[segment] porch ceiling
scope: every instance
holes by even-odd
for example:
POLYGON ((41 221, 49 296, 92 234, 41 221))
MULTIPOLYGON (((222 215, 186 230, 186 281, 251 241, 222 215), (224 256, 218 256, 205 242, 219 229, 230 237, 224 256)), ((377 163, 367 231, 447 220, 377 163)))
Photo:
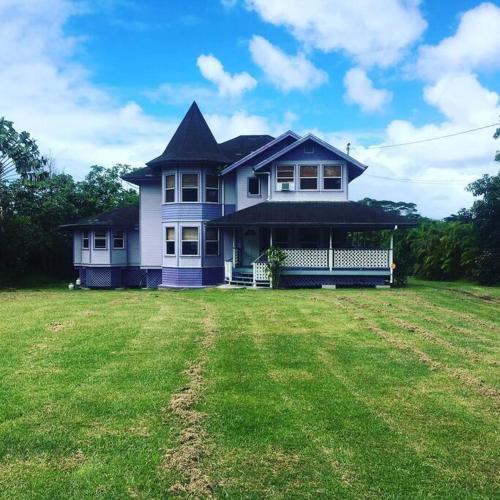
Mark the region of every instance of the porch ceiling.
POLYGON ((391 229, 395 227, 413 227, 417 224, 397 215, 389 214, 353 201, 337 202, 271 202, 267 201, 210 221, 208 225, 220 227, 261 226, 333 226, 356 229, 391 229))

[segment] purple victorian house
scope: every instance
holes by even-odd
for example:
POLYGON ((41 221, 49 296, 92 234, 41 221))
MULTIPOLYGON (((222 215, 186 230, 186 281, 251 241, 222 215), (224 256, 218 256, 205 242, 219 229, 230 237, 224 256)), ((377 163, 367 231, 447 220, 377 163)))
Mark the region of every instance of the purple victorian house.
POLYGON ((282 247, 287 254, 282 275, 282 285, 290 287, 336 285, 380 285, 392 283, 393 254, 392 237, 385 248, 360 248, 354 245, 355 235, 365 231, 393 230, 414 224, 401 217, 388 214, 349 200, 349 184, 365 171, 365 165, 311 134, 301 137, 290 130, 275 138, 268 135, 241 135, 218 145, 197 105, 193 103, 163 153, 123 179, 139 186, 141 202, 66 225, 74 234, 74 264, 80 275, 82 285, 89 287, 139 286, 144 287, 203 287, 226 283, 250 286, 269 286, 265 253, 270 246, 282 247))

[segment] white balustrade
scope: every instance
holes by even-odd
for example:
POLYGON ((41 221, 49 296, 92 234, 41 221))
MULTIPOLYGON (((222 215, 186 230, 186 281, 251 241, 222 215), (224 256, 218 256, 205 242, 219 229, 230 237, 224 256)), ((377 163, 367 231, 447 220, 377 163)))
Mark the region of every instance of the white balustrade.
POLYGON ((328 253, 328 249, 285 249, 287 256, 284 262, 284 267, 293 267, 316 268, 328 268, 329 264, 328 253))
POLYGON ((233 263, 230 259, 229 261, 225 261, 224 265, 225 273, 225 279, 231 282, 232 278, 233 263))
POLYGON ((355 268, 364 268, 368 269, 375 268, 383 268, 387 269, 389 266, 389 250, 381 249, 333 249, 333 267, 336 268, 350 269, 355 268))

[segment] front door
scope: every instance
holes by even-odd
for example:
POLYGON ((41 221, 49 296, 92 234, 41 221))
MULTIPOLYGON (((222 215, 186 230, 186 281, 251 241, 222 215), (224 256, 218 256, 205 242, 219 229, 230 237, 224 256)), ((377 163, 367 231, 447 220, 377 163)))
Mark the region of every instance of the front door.
POLYGON ((243 249, 242 264, 245 266, 250 266, 259 256, 259 235, 257 229, 243 229, 243 249))

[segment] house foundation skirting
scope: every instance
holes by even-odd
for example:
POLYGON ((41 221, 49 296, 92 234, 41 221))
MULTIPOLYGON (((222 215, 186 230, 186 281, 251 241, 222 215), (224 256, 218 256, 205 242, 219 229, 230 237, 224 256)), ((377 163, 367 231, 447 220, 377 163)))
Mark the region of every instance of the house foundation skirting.
POLYGON ((138 266, 112 267, 100 267, 82 266, 76 268, 79 273, 82 286, 89 288, 107 288, 130 287, 139 287, 156 288, 160 285, 162 277, 161 269, 142 269, 138 266))
POLYGON ((224 282, 224 267, 207 267, 203 268, 162 268, 162 278, 161 287, 188 288, 194 287, 192 288, 218 285, 224 282))
POLYGON ((371 286, 384 285, 387 278, 384 276, 376 276, 344 275, 340 276, 336 275, 289 275, 283 274, 280 281, 280 286, 288 288, 313 287, 318 287, 324 285, 366 286, 371 286))

